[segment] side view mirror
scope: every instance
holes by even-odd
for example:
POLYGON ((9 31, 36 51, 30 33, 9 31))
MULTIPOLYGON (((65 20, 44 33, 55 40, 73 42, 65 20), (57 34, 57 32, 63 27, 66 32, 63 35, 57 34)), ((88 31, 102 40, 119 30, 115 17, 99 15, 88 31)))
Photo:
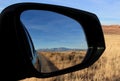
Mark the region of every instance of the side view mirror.
MULTIPOLYGON (((100 22, 96 15, 92 13, 81 10, 76 9, 63 6, 47 4, 33 3, 20 3, 9 6, 2 11, 0 17, 0 23, 1 49, 1 53, 3 53, 9 57, 7 60, 6 65, 8 61, 12 65, 8 67, 12 69, 12 71, 15 70, 15 75, 17 80, 22 79, 28 77, 33 77, 42 78, 51 77, 68 73, 87 68, 96 62, 105 50, 105 45, 104 38, 100 22), (6 50, 6 45, 8 49, 6 50)), ((10 74, 10 71, 6 71, 9 72, 10 74)))

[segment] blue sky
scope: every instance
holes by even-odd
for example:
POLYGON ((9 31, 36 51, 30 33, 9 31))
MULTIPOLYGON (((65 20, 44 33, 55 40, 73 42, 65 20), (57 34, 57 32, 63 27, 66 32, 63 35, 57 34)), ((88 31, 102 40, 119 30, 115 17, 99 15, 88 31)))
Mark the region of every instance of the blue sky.
POLYGON ((84 32, 80 24, 76 21, 66 16, 64 16, 60 14, 47 11, 30 10, 28 11, 26 11, 21 14, 21 20, 22 22, 28 30, 31 36, 34 43, 36 49, 45 48, 57 48, 61 47, 72 48, 83 49, 87 49, 87 44, 84 32))
POLYGON ((16 3, 23 2, 36 2, 40 3, 55 4, 60 5, 67 6, 80 9, 87 11, 89 11, 96 14, 100 20, 101 24, 120 24, 120 9, 119 11, 120 7, 120 0, 0 0, 0 12, 6 7, 9 5, 16 3))
MULTIPOLYGON (((51 21, 51 23, 54 22, 54 24, 47 23, 47 24, 41 21, 45 21, 45 20, 38 20, 42 22, 41 23, 41 25, 37 23, 39 23, 37 19, 33 22, 34 19, 33 20, 26 16, 24 20, 24 22, 27 23, 26 26, 31 28, 28 28, 30 33, 33 38, 33 40, 35 43, 36 48, 41 48, 39 47, 46 48, 52 48, 52 46, 55 47, 60 47, 64 46, 72 48, 78 48, 82 47, 86 48, 87 46, 85 40, 84 35, 80 35, 84 33, 78 33, 82 31, 80 28, 80 25, 73 23, 71 24, 72 21, 69 21, 68 24, 66 22, 68 21, 62 22, 63 20, 56 21, 58 20, 58 19, 54 17, 54 21, 51 21), (50 31, 53 31, 51 27, 53 26, 51 25, 58 26, 58 27, 58 28, 54 28, 54 32, 50 33, 50 31), (67 26, 60 25, 61 24, 59 22, 63 23, 67 26), (69 27, 70 28, 69 32, 67 27, 69 27), (25 19, 29 20, 30 21, 26 21, 25 19), (75 26, 75 28, 73 28, 71 27, 75 26), (61 26, 60 30, 59 27, 59 26, 60 26, 61 26), (73 39, 77 39, 78 40, 73 40, 73 39), (84 43, 79 43, 79 42, 83 42, 84 43), (63 33, 59 32, 62 31, 63 33), (83 40, 80 39, 84 38, 83 39, 83 40), (41 42, 41 43, 39 42, 40 40, 41 42), (60 24, 58 25, 55 24, 60 24), (39 36, 37 35, 40 34, 39 36), (28 24, 29 23, 31 24, 28 24), (59 30, 61 31, 58 31, 59 30), (39 33, 40 32, 42 33, 39 33), (80 36, 82 37, 79 37, 80 36)), ((53 4, 65 6, 71 7, 79 9, 86 11, 88 11, 96 14, 100 20, 101 24, 105 25, 118 24, 120 25, 120 0, 0 0, 0 12, 6 7, 13 4, 21 2, 33 2, 42 3, 53 4)), ((35 17, 33 18, 37 18, 37 16, 35 17)), ((46 15, 48 15, 47 13, 46 15)), ((33 16, 32 14, 31 16, 33 16)))

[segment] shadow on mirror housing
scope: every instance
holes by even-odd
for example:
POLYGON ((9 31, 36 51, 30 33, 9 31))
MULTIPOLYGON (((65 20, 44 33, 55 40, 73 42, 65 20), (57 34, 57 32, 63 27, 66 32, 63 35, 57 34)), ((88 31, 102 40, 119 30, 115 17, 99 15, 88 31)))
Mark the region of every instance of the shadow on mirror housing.
MULTIPOLYGON (((16 80, 22 79, 28 77, 33 77, 42 78, 51 77, 68 73, 87 68, 96 62, 105 50, 105 45, 103 33, 99 20, 95 14, 81 10, 76 9, 63 6, 53 5, 49 4, 31 3, 20 3, 12 5, 11 5, 6 8, 1 12, 0 19, 0 26, 1 46, 1 53, 3 53, 5 54, 1 57, 5 57, 6 55, 10 58, 5 59, 8 61, 4 63, 7 64, 8 62, 12 64, 8 67, 12 70, 6 69, 6 72, 15 74, 14 75, 16 80), (44 56, 39 57, 37 53, 38 53, 35 48, 31 34, 29 34, 29 32, 25 24, 21 21, 20 17, 23 12, 28 10, 42 10, 57 13, 63 15, 76 21, 80 24, 84 32, 86 39, 88 47, 86 54, 82 62, 73 66, 55 71, 51 72, 46 72, 48 73, 41 72, 42 63, 41 60, 43 57, 44 56), (6 47, 7 45, 7 49, 6 47), (13 71, 14 69, 14 73, 13 71)), ((3 69, 5 66, 3 67, 2 65, 3 69)))

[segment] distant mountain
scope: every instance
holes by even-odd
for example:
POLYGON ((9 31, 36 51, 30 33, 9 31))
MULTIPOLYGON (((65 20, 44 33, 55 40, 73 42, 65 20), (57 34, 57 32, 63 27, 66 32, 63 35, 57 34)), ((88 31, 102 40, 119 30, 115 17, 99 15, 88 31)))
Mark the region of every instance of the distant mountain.
POLYGON ((59 48, 50 48, 42 49, 38 49, 38 51, 45 51, 52 52, 56 52, 69 51, 80 51, 84 49, 75 49, 69 48, 61 47, 59 48))
POLYGON ((115 34, 120 35, 120 25, 102 25, 103 30, 104 34, 110 34, 108 35, 115 34))

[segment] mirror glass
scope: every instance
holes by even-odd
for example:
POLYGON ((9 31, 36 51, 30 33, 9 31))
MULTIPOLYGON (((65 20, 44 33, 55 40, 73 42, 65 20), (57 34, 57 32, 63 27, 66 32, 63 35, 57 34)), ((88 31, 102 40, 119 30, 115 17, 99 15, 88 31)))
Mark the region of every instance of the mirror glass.
POLYGON ((79 23, 73 19, 64 15, 55 12, 40 10, 28 10, 23 12, 22 13, 20 17, 21 21, 26 28, 30 35, 33 42, 33 44, 38 55, 40 65, 42 74, 43 73, 47 73, 51 72, 56 71, 70 67, 81 63, 85 56, 88 48, 86 39, 85 34, 80 23, 79 23))

